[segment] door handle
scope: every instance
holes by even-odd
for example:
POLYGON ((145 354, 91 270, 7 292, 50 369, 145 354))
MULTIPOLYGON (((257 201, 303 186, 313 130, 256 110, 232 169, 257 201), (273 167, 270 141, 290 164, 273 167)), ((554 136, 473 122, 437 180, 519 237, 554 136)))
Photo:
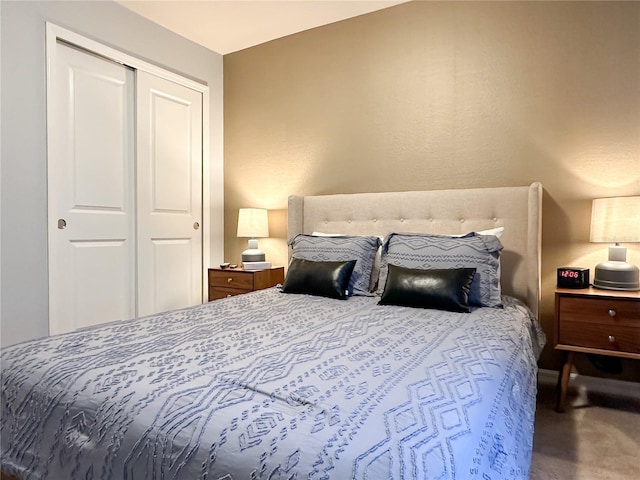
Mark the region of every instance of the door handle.
POLYGON ((57 224, 57 228, 60 229, 64 229, 67 225, 65 219, 58 219, 57 224))
POLYGON ((198 222, 194 222, 193 226, 194 230, 198 230, 200 226, 198 222))

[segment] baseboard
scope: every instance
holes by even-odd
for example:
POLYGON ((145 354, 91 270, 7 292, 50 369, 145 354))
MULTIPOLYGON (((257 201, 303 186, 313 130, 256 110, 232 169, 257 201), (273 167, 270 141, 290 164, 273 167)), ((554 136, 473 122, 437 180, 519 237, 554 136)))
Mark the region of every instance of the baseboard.
MULTIPOLYGON (((603 394, 638 399, 640 399, 640 383, 613 379, 580 375, 576 373, 571 373, 570 388, 583 388, 587 391, 603 394)), ((553 370, 543 369, 539 369, 538 374, 538 383, 545 385, 556 385, 558 378, 558 372, 553 370)))

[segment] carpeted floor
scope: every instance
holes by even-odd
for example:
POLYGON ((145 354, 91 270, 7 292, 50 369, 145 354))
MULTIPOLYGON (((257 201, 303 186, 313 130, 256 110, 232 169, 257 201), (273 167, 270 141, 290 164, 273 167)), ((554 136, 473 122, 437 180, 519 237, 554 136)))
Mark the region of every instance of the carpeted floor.
POLYGON ((564 413, 555 413, 555 386, 539 385, 534 441, 534 450, 531 469, 530 480, 640 480, 640 399, 626 398, 587 393, 569 389, 564 413))

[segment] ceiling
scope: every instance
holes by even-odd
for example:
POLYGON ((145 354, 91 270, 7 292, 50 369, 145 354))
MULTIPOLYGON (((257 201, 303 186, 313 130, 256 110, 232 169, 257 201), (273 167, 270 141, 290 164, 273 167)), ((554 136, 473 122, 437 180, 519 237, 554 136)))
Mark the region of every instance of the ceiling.
POLYGON ((403 3, 409 0, 199 0, 116 0, 121 5, 182 36, 220 54, 227 54, 247 48, 281 37, 403 3))

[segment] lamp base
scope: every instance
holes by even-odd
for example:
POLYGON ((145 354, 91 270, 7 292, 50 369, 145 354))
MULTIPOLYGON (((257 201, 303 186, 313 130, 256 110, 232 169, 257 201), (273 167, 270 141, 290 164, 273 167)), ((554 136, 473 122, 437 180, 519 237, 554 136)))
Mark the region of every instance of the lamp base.
POLYGON ((610 261, 599 263, 595 268, 595 274, 593 284, 594 287, 602 289, 626 291, 636 291, 640 290, 639 272, 639 268, 624 261, 610 261))
POLYGON ((265 262, 265 253, 258 249, 248 249, 242 252, 242 262, 265 262))
POLYGON ((253 238, 248 241, 248 248, 242 252, 242 262, 261 262, 265 261, 265 253, 258 248, 258 240, 253 238))

